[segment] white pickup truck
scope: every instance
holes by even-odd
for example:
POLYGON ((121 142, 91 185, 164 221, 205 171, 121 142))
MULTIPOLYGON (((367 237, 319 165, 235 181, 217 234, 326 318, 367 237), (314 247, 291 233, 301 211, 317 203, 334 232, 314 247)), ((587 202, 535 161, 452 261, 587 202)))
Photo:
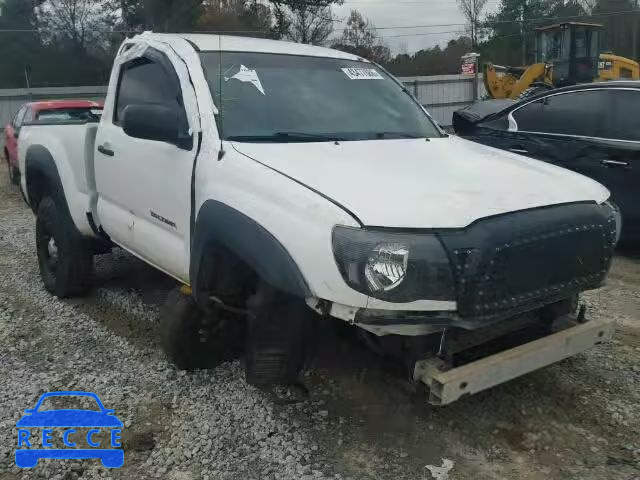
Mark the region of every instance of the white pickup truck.
POLYGON ((575 323, 563 324, 575 310, 578 293, 604 284, 620 230, 619 212, 608 200, 609 192, 594 181, 561 168, 480 145, 444 133, 405 87, 380 67, 351 54, 314 46, 232 36, 144 33, 124 42, 116 57, 101 121, 50 125, 25 125, 20 135, 19 154, 23 193, 36 216, 37 251, 44 288, 59 298, 83 294, 90 288, 94 254, 118 245, 183 284, 170 295, 160 323, 164 348, 179 368, 200 368, 231 346, 230 335, 242 335, 247 380, 255 384, 293 382, 303 367, 312 333, 329 316, 352 324, 369 345, 412 362, 414 379, 429 385, 432 403, 445 404, 589 348, 611 335, 612 322, 586 321, 583 310, 575 323), (488 355, 466 355, 527 331, 526 340, 491 349, 488 355))

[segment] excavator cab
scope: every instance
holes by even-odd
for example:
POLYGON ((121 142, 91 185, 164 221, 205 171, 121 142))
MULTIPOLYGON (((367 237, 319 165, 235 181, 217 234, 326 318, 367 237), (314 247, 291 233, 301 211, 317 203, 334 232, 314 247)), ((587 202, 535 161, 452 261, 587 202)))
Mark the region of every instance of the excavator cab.
POLYGON ((501 66, 488 62, 483 65, 485 87, 489 97, 495 99, 521 99, 562 86, 622 79, 640 80, 640 65, 636 61, 609 53, 600 53, 602 25, 576 22, 566 22, 536 29, 536 41, 535 64, 521 67, 501 66))
POLYGON ((600 45, 600 33, 603 27, 598 24, 567 22, 536 29, 536 64, 544 64, 550 69, 553 86, 558 87, 580 83, 591 83, 598 77, 598 72, 600 45))

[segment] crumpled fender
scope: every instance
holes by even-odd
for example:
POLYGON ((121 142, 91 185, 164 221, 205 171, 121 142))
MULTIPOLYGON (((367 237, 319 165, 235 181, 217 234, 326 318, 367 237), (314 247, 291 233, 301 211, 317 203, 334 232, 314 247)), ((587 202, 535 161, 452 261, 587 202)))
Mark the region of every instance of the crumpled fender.
POLYGON ((225 247, 252 268, 263 281, 275 288, 301 298, 310 297, 310 289, 299 268, 282 244, 267 230, 252 219, 232 207, 214 200, 208 200, 202 205, 196 220, 191 251, 190 276, 192 289, 197 300, 199 292, 198 283, 203 278, 202 265, 211 265, 203 260, 212 242, 225 247))

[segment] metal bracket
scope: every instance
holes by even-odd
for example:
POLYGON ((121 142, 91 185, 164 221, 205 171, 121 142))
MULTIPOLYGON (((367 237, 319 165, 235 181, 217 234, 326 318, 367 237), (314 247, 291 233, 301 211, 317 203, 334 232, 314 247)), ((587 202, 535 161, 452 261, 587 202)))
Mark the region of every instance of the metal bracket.
POLYGON ((576 325, 548 336, 484 358, 480 360, 455 368, 438 358, 431 358, 416 362, 414 369, 414 379, 424 382, 430 389, 429 403, 436 405, 447 405, 466 395, 474 394, 585 351, 595 345, 611 339, 615 330, 615 320, 608 319, 576 325))

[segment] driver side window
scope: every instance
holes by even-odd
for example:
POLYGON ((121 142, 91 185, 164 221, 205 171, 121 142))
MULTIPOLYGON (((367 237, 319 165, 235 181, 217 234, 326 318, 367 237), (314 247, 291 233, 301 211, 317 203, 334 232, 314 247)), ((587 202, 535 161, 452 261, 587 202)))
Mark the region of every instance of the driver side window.
POLYGON ((553 94, 529 104, 515 111, 513 115, 518 127, 518 131, 525 132, 594 137, 598 136, 599 130, 603 118, 604 98, 607 92, 603 90, 587 90, 557 94, 553 94))
POLYGON ((124 65, 121 70, 114 113, 113 123, 119 126, 124 108, 131 104, 155 104, 183 108, 181 95, 177 93, 174 85, 178 82, 177 77, 172 79, 167 72, 164 66, 148 58, 144 57, 132 61, 124 65))

